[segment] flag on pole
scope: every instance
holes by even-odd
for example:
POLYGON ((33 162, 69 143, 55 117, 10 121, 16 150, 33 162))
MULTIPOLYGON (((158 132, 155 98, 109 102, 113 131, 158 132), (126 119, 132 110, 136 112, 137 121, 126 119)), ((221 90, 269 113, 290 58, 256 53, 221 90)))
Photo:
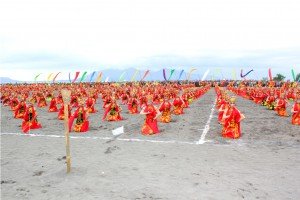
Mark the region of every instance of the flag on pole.
POLYGON ((99 73, 96 79, 96 82, 100 82, 102 78, 102 72, 99 72, 99 73))
POLYGON ((39 73, 39 74, 35 76, 34 80, 36 83, 37 78, 43 73, 39 73))
POLYGON ((210 70, 208 68, 202 77, 201 80, 202 81, 204 81, 209 73, 210 70))

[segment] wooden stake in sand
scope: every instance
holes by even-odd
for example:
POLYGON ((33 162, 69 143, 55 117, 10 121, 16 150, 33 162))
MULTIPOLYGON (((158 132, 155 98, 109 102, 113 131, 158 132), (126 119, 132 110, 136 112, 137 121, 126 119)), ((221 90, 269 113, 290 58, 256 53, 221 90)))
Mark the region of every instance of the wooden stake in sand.
POLYGON ((69 117, 68 107, 70 100, 71 95, 71 91, 66 89, 62 89, 64 90, 61 90, 62 95, 64 104, 64 117, 65 131, 66 149, 66 158, 67 168, 67 172, 68 174, 71 170, 71 165, 70 148, 70 144, 69 129, 69 125, 68 121, 69 117))

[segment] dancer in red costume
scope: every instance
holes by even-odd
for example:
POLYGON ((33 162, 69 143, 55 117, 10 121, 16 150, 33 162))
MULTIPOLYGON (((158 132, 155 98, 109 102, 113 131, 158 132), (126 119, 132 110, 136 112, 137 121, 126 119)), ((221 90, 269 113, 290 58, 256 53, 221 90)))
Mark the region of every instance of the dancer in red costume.
POLYGON ((14 117, 15 118, 19 119, 23 119, 24 115, 26 111, 27 106, 25 101, 23 98, 19 103, 15 110, 14 117))
POLYGON ((137 114, 139 113, 138 108, 138 101, 135 94, 134 94, 132 98, 130 98, 127 104, 128 104, 128 109, 130 114, 137 114))
POLYGON ((230 100, 229 108, 228 109, 224 111, 224 117, 223 115, 224 121, 224 123, 222 132, 222 136, 226 138, 230 138, 235 139, 239 138, 241 135, 241 133, 240 122, 245 118, 243 114, 241 114, 239 110, 235 107, 235 97, 231 97, 230 100))
POLYGON ((159 133, 159 131, 157 123, 157 118, 160 113, 158 109, 153 105, 148 105, 144 106, 140 113, 141 114, 145 114, 146 116, 145 122, 143 126, 141 131, 143 135, 150 135, 159 133))
POLYGON ((174 108, 173 112, 175 115, 179 115, 184 114, 183 109, 185 103, 184 102, 181 97, 178 96, 174 99, 173 104, 174 108))
POLYGON ((105 112, 102 119, 104 122, 104 120, 111 121, 118 121, 123 119, 120 114, 122 110, 122 108, 118 105, 116 101, 115 97, 114 95, 111 99, 111 102, 106 104, 105 108, 105 112))
POLYGON ((288 105, 288 102, 286 98, 285 99, 285 94, 282 92, 281 92, 279 100, 278 98, 276 104, 275 109, 277 112, 278 116, 282 116, 287 117, 288 115, 286 109, 288 105))
POLYGON ((171 111, 172 105, 169 101, 167 97, 165 96, 163 101, 159 108, 160 113, 161 111, 160 121, 164 123, 169 123, 171 120, 171 111))
POLYGON ((37 118, 37 114, 35 110, 35 109, 31 103, 27 108, 24 115, 22 125, 22 130, 25 134, 26 133, 31 129, 38 129, 42 127, 40 123, 39 124, 37 118))
MULTIPOLYGON (((60 120, 64 120, 65 116, 64 115, 64 104, 62 104, 61 108, 59 109, 58 116, 59 121, 60 120)), ((69 104, 68 106, 68 116, 70 119, 71 115, 71 109, 69 104)))
POLYGON ((56 103, 57 105, 56 100, 56 98, 55 97, 51 97, 53 98, 51 99, 49 107, 48 112, 57 112, 58 110, 56 103))
POLYGON ((292 109, 291 108, 292 116, 292 124, 296 125, 300 125, 300 92, 298 92, 298 94, 296 96, 295 102, 292 109))
POLYGON ((10 106, 12 111, 15 111, 16 110, 19 103, 19 101, 16 95, 15 97, 14 94, 12 95, 13 97, 10 102, 10 106))
POLYGON ((94 99, 92 94, 89 94, 91 95, 87 98, 86 103, 87 111, 90 113, 96 113, 97 111, 95 108, 95 104, 96 100, 94 99))
POLYGON ((41 94, 40 95, 38 99, 38 107, 46 107, 47 105, 45 97, 41 94))
POLYGON ((82 100, 80 100, 80 104, 76 110, 70 118, 69 121, 69 126, 70 132, 74 121, 75 119, 75 124, 73 128, 74 131, 77 132, 85 132, 89 130, 88 112, 87 111, 84 107, 84 101, 82 100))

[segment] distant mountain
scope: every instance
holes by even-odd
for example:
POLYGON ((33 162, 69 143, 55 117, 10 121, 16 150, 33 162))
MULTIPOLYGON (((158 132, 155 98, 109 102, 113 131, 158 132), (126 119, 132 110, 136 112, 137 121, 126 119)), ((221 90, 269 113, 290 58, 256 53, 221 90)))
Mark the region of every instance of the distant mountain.
POLYGON ((0 82, 1 84, 12 83, 19 83, 23 81, 20 81, 14 80, 8 77, 0 77, 0 82))

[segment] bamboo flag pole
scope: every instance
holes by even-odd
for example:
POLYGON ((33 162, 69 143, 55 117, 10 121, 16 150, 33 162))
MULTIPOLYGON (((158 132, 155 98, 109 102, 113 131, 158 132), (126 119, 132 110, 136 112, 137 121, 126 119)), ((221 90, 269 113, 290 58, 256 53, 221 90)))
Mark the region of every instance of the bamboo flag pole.
POLYGON ((67 173, 70 173, 71 169, 71 163, 70 148, 70 144, 69 129, 69 125, 68 121, 69 117, 68 107, 70 100, 71 95, 71 91, 66 89, 65 89, 61 90, 61 91, 64 103, 64 118, 65 132, 66 150, 66 157, 67 169, 67 173))

